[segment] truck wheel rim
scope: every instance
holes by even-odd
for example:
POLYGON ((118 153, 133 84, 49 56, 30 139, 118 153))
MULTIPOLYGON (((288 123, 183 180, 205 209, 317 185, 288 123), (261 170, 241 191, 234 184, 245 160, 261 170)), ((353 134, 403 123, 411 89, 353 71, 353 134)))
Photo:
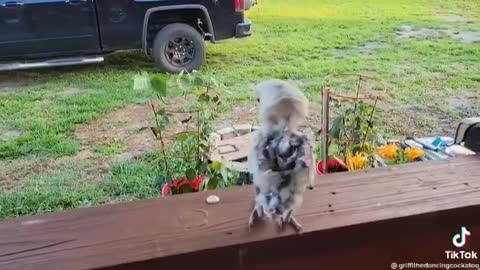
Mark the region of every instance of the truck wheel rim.
POLYGON ((178 37, 172 39, 168 41, 167 45, 165 48, 165 54, 166 58, 170 64, 181 67, 186 65, 192 61, 194 57, 195 51, 194 42, 184 37, 178 37))

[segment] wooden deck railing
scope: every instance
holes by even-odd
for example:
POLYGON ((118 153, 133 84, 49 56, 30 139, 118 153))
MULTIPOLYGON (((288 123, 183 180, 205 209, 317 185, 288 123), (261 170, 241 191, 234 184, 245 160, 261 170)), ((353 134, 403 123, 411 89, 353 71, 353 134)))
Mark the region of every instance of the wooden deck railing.
MULTIPOLYGON (((336 174, 318 178, 315 190, 306 192, 304 205, 297 217, 304 227, 304 234, 298 235, 291 230, 279 233, 270 223, 248 232, 246 228, 247 218, 252 206, 252 189, 247 187, 214 192, 222 198, 218 205, 206 205, 205 199, 209 193, 197 193, 173 197, 68 211, 60 213, 0 221, 0 270, 49 269, 163 269, 297 269, 392 269, 392 263, 432 263, 447 262, 445 250, 459 250, 452 245, 452 236, 460 231, 461 226, 466 226, 471 233, 464 250, 477 250, 480 254, 480 156, 455 158, 445 161, 426 162, 354 173, 336 174)), ((456 260, 455 262, 478 263, 478 260, 456 260)))

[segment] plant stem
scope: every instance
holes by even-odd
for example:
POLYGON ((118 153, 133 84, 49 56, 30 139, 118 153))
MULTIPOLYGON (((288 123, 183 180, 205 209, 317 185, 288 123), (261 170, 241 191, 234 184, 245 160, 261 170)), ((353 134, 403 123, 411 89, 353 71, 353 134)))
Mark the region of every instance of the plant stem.
POLYGON ((166 152, 165 149, 165 145, 163 139, 162 131, 158 120, 158 115, 156 111, 155 106, 153 103, 154 102, 150 102, 151 107, 153 111, 155 120, 156 126, 158 129, 158 138, 156 139, 159 139, 161 143, 161 150, 163 155, 164 161, 165 169, 168 174, 169 170, 166 152))
POLYGON ((150 103, 152 110, 153 111, 156 124, 156 125, 159 129, 160 126, 158 120, 158 116, 154 105, 152 101, 150 103))
POLYGON ((362 78, 362 77, 360 74, 357 86, 356 95, 355 103, 354 108, 354 114, 355 114, 357 107, 357 103, 359 96, 361 84, 362 78))
POLYGON ((374 112, 375 112, 377 103, 379 98, 378 95, 375 99, 375 100, 372 110, 370 114, 369 119, 367 123, 368 125, 367 124, 367 129, 363 142, 364 145, 366 141, 367 136, 370 131, 370 124, 372 120, 374 112))
POLYGON ((163 139, 162 131, 159 128, 159 135, 161 143, 162 152, 164 159, 164 163, 166 172, 169 173, 170 169, 169 171, 167 156, 166 154, 165 145, 163 139))
POLYGON ((201 122, 200 117, 200 111, 197 111, 197 144, 197 166, 201 165, 200 164, 200 131, 201 122))

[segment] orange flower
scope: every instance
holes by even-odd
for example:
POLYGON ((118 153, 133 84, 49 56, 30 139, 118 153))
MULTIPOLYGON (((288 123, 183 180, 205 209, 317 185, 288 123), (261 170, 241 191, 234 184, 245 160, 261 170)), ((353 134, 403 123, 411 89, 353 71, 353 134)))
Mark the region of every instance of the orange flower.
POLYGON ((406 147, 405 152, 410 160, 415 160, 424 156, 424 152, 420 149, 416 148, 407 148, 406 147))
POLYGON ((347 164, 348 170, 351 171, 361 170, 366 168, 368 164, 368 159, 366 155, 364 154, 358 154, 354 155, 350 154, 347 154, 346 162, 347 164))
POLYGON ((398 153, 398 148, 396 144, 389 144, 378 148, 377 150, 377 154, 381 157, 385 159, 394 159, 397 157, 398 153))

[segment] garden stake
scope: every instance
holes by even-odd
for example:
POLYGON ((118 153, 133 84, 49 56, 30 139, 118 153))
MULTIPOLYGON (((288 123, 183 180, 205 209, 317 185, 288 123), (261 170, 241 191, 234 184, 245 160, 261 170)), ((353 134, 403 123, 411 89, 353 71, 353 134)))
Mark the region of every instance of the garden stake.
POLYGON ((329 100, 330 96, 329 93, 329 89, 325 88, 322 92, 322 141, 323 163, 323 171, 326 175, 328 172, 327 164, 328 162, 328 144, 329 122, 329 100))

